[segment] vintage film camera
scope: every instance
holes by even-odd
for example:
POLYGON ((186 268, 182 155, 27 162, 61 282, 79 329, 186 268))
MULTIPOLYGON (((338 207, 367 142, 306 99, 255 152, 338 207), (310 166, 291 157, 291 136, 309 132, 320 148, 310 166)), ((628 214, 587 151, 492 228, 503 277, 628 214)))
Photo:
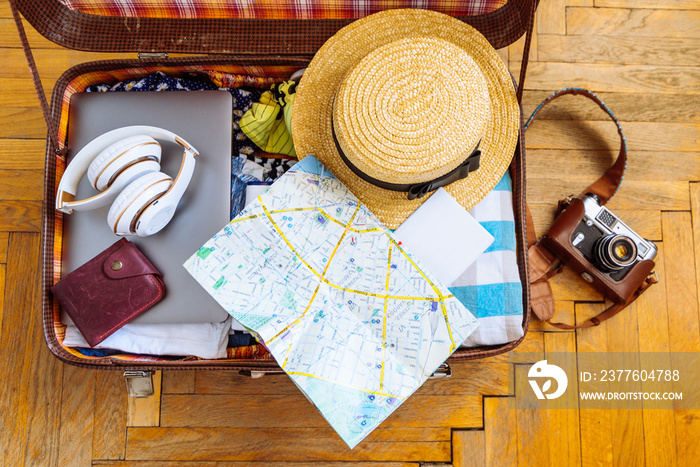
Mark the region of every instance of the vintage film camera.
POLYGON ((563 209, 548 231, 540 240, 540 245, 550 252, 564 264, 573 270, 611 301, 618 304, 626 303, 647 281, 654 267, 653 259, 657 253, 656 245, 638 235, 609 210, 601 205, 595 195, 585 194, 581 198, 569 197, 562 204, 563 209))
POLYGON ((629 271, 631 266, 640 261, 648 259, 653 260, 657 253, 657 247, 637 234, 608 209, 600 205, 598 197, 589 193, 582 197, 584 209, 584 215, 571 237, 571 244, 581 252, 585 258, 614 281, 620 281, 629 271))

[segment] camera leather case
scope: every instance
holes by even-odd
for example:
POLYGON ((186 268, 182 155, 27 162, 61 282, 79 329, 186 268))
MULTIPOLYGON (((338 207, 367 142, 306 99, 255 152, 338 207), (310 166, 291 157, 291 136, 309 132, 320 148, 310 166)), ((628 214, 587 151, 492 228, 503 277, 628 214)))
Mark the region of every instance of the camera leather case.
POLYGON ((571 239, 574 232, 584 216, 585 210, 582 199, 577 198, 572 200, 559 215, 549 230, 540 240, 540 245, 547 249, 588 282, 608 299, 617 304, 625 304, 639 288, 652 271, 656 264, 651 260, 642 260, 632 265, 626 275, 620 281, 614 281, 586 259, 583 255, 572 243, 571 239))

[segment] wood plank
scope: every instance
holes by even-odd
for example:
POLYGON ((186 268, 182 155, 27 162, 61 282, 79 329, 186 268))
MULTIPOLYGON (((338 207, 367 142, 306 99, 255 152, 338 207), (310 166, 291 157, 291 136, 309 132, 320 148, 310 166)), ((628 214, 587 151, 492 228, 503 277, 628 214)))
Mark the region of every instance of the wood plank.
POLYGON ((0 108, 0 138, 40 139, 45 138, 47 133, 46 126, 42 113, 40 109, 24 108, 0 108))
MULTIPOLYGON (((28 445, 30 406, 33 396, 32 376, 33 358, 32 346, 36 344, 33 339, 17 339, 17 330, 22 330, 22 335, 35 337, 40 331, 40 321, 38 315, 34 314, 32 319, 27 319, 27 310, 37 310, 40 302, 36 280, 40 273, 37 259, 40 251, 40 237, 35 234, 12 234, 10 238, 10 244, 5 282, 4 302, 2 317, 2 328, 5 332, 0 335, 0 345, 3 357, 0 361, 0 374, 4 376, 4 387, 0 394, 0 420, 3 420, 3 428, 0 432, 0 458, 8 465, 23 465, 26 459, 28 445), (26 287, 27 277, 34 278, 33 286, 26 287)), ((50 438, 47 443, 52 444, 50 438)))
POLYGON ((96 393, 95 383, 96 373, 92 370, 66 365, 63 372, 63 383, 59 447, 59 466, 70 465, 89 465, 92 458, 92 445, 94 422, 95 399, 96 393))
POLYGON ((485 434, 483 430, 455 430, 452 434, 452 453, 453 451, 452 464, 453 467, 487 467, 485 447, 485 434))
POLYGON ((599 292, 594 289, 577 274, 566 267, 562 272, 549 281, 553 291, 554 296, 556 300, 599 302, 603 301, 603 297, 599 292))
MULTIPOLYGON (((507 393, 508 383, 508 363, 486 363, 478 361, 470 362, 456 361, 450 363, 452 371, 452 378, 429 380, 415 393, 419 395, 503 395, 507 393)), ((272 395, 298 395, 299 391, 290 378, 284 375, 271 375, 261 379, 254 379, 240 375, 232 371, 196 371, 194 392, 185 391, 177 392, 170 390, 166 391, 164 386, 164 393, 192 394, 247 395, 265 396, 272 395)))
MULTIPOLYGON (((574 301, 557 300, 555 296, 555 313, 551 321, 573 325, 575 324, 574 307, 574 301)), ((545 341, 545 348, 547 348, 547 340, 549 337, 549 333, 557 333, 562 332, 567 333, 571 333, 574 331, 567 331, 556 328, 547 323, 548 322, 541 321, 535 316, 533 316, 530 322, 530 326, 529 331, 547 331, 548 333, 544 335, 545 341)))
POLYGON ((42 201, 2 201, 0 204, 0 224, 4 231, 17 232, 40 232, 42 219, 42 201))
MULTIPOLYGON (((528 90, 553 91, 562 88, 562 83, 573 83, 578 87, 585 88, 595 92, 617 92, 644 93, 648 92, 683 93, 690 95, 697 95, 700 91, 698 87, 700 68, 696 67, 640 65, 594 64, 582 63, 533 62, 528 65, 526 85, 528 90)), ((520 63, 511 61, 509 68, 516 77, 519 72, 520 63)))
MULTIPOLYGON (((624 127, 628 121, 641 122, 659 122, 696 123, 700 122, 700 115, 696 110, 700 105, 700 95, 648 93, 595 92, 597 96, 603 101, 622 123, 624 127)), ((537 114, 537 120, 605 121, 613 124, 609 116, 596 104, 591 100, 581 96, 565 96, 552 101, 537 114)), ((524 116, 529 116, 539 105, 543 101, 553 93, 549 91, 529 91, 524 93, 523 100, 524 116)))
MULTIPOLYGON (((31 320, 35 322, 36 326, 28 326, 31 331, 23 332, 24 352, 28 353, 27 358, 32 362, 29 379, 25 382, 28 390, 26 403, 27 407, 25 461, 27 465, 37 465, 58 466, 60 410, 61 405, 60 386, 57 382, 62 380, 62 373, 63 365, 55 358, 50 353, 44 342, 43 329, 40 324, 40 317, 39 313, 33 313, 31 320)), ((40 308, 38 295, 32 302, 24 302, 21 312, 25 317, 23 329, 27 330, 26 321, 27 310, 36 311, 40 308)), ((23 278, 22 287, 36 291, 39 287, 39 276, 27 282, 27 278, 23 278)), ((27 244, 18 244, 13 236, 12 249, 27 247, 27 244)))
POLYGON ((155 371, 153 377, 154 395, 144 398, 127 397, 127 412, 126 427, 154 427, 160 425, 160 412, 161 398, 162 376, 162 371, 155 371))
POLYGON ((509 63, 509 51, 508 47, 504 47, 506 48, 497 49, 497 51, 498 55, 506 66, 507 67, 509 63))
MULTIPOLYGON (((528 129, 526 143, 528 149, 542 149, 605 150, 619 152, 620 144, 616 126, 608 122, 598 121, 567 121, 563 122, 542 120, 535 123, 528 129)), ((632 155, 638 151, 688 151, 697 153, 700 149, 700 128, 697 124, 628 122, 623 124, 623 130, 626 136, 628 150, 632 155)))
MULTIPOLYGON (((527 150, 527 174, 528 180, 544 179, 551 178, 551 173, 565 173, 568 179, 584 180, 591 184, 600 177, 614 162, 620 151, 573 149, 562 150, 550 149, 534 149, 527 150)), ((630 180, 651 182, 658 181, 691 181, 700 179, 700 152, 665 152, 635 151, 628 154, 628 161, 624 176, 625 184, 630 180)))
POLYGON ((516 437, 516 416, 515 411, 510 405, 509 398, 497 397, 486 397, 484 400, 484 428, 486 457, 487 465, 492 466, 509 466, 516 465, 518 459, 516 437))
MULTIPOLYGON (((581 460, 583 465, 613 465, 613 452, 611 410, 607 409, 586 409, 580 411, 581 453, 581 460)), ((607 351, 607 327, 610 322, 606 321, 595 327, 576 330, 577 338, 577 352, 598 352, 602 353, 607 351)), ((606 309, 606 304, 576 304, 576 320, 578 325, 606 309)), ((598 384, 595 386, 605 388, 605 384, 598 384)), ((579 364, 579 370, 583 369, 579 364)))
MULTIPOLYGON (((195 370, 184 370, 182 371, 164 371, 162 377, 162 394, 195 394, 195 370)), ((218 372, 210 372, 214 374, 218 372)))
MULTIPOLYGON (((683 368, 682 355, 677 352, 697 352, 700 347, 700 330, 698 314, 698 296, 697 292, 695 254, 689 254, 694 248, 691 213, 687 212, 664 212, 662 217, 664 240, 664 260, 666 292, 668 307, 671 360, 674 368, 683 368)), ((679 465, 693 465, 700 456, 700 446, 694 441, 700 437, 700 411, 696 410, 674 410, 675 422, 677 458, 679 465)), ((674 391, 681 391, 687 394, 695 394, 695 382, 681 380, 674 384, 674 391)))
MULTIPOLYGON (((620 404, 622 408, 613 407, 611 411, 613 465, 644 465, 645 459, 644 423, 643 417, 641 401, 627 404, 620 404)), ((636 303, 633 303, 607 322, 608 341, 607 350, 612 353, 610 368, 618 368, 628 370, 640 370, 639 341, 637 326, 637 320, 636 303)), ((610 385, 613 392, 641 392, 641 382, 626 381, 610 385)))
MULTIPOLYGON (((161 427, 179 427, 194 426, 201 427, 260 428, 272 426, 284 428, 319 427, 327 427, 328 423, 302 393, 285 395, 268 395, 261 397, 226 395, 179 395, 163 394, 161 402, 161 427)), ((394 428, 403 427, 482 427, 482 396, 420 395, 415 393, 384 421, 382 426, 394 428)))
POLYGON ((0 3, 0 18, 11 19, 13 18, 9 2, 4 2, 0 3))
POLYGON ((643 353, 667 353, 670 348, 670 343, 666 286, 665 281, 665 242, 656 242, 658 252, 655 261, 655 270, 661 282, 654 285, 638 297, 636 302, 637 322, 639 337, 639 351, 643 353))
POLYGON ((698 314, 698 299, 696 279, 696 268, 694 251, 693 230, 690 212, 662 212, 662 221, 664 244, 665 277, 663 279, 667 293, 670 340, 670 352, 696 352, 700 350, 700 326, 698 314))
MULTIPOLYGON (((0 106, 4 107, 29 108, 40 108, 40 103, 31 78, 5 78, 0 81, 0 106)), ((52 88, 44 88, 46 97, 50 102, 51 96, 52 88)))
MULTIPOLYGON (((86 52, 74 50, 62 49, 60 53, 52 49, 36 49, 33 53, 42 81, 44 88, 52 88, 53 84, 65 71, 74 66, 88 61, 111 59, 136 58, 136 53, 112 53, 86 52)), ((26 78, 30 76, 24 53, 21 49, 9 48, 0 48, 0 60, 5 66, 3 73, 3 78, 26 78)))
POLYGON ((696 442, 700 437, 700 410, 694 409, 688 409, 684 410, 674 410, 676 425, 676 444, 678 465, 690 466, 695 465, 700 457, 700 444, 696 442))
MULTIPOLYGON (((8 11, 8 17, 4 16, 0 16, 0 31, 0 48, 20 48, 22 47, 12 14, 8 11)), ((33 50, 44 48, 52 49, 65 50, 60 46, 43 37, 24 19, 22 20, 29 43, 33 50)), ((3 2, 3 5, 9 5, 9 2, 3 2)))
MULTIPOLYGON (((552 409, 546 412, 547 420, 547 447, 549 454, 549 459, 563 465, 581 465, 581 443, 580 422, 578 406, 578 382, 576 378, 571 378, 568 383, 567 390, 562 399, 548 401, 555 404, 552 409)), ((567 374, 577 374, 576 368, 569 369, 560 361, 569 362, 576 351, 576 337, 573 332, 567 333, 545 333, 545 342, 546 356, 549 363, 560 365, 563 369, 567 370, 567 374)))
MULTIPOLYGON (((222 462, 214 461, 199 461, 195 462, 189 461, 186 465, 194 467, 310 467, 317 466, 320 464, 313 462, 248 462, 226 461, 222 462)), ((94 460, 92 464, 94 466, 127 467, 182 467, 182 463, 175 461, 128 461, 94 460)), ((353 462, 351 467, 421 467, 421 463, 405 462, 353 462)), ((348 467, 348 462, 324 462, 323 467, 348 467)))
POLYGON ((646 65, 650 63, 661 66, 684 66, 693 67, 700 63, 700 39, 692 38, 666 38, 662 41, 654 37, 602 36, 598 35, 570 36, 549 34, 540 34, 538 38, 540 45, 539 61, 546 62, 588 63, 626 65, 646 65))
POLYGON ((46 143, 45 139, 0 139, 0 152, 3 156, 0 160, 0 170, 36 170, 43 171, 45 162, 45 153, 46 143))
POLYGON ((541 359, 544 354, 544 339, 542 333, 532 332, 534 333, 527 333, 519 345, 513 350, 506 354, 502 354, 482 360, 486 362, 497 361, 505 361, 511 363, 534 363, 539 360, 531 361, 530 359, 536 358, 541 359), (521 353, 523 357, 521 360, 521 353))
POLYGON ((566 35, 566 16, 567 0, 551 0, 538 5, 536 15, 538 20, 536 30, 538 35, 553 34, 566 35))
MULTIPOLYGON (((640 296, 635 303, 637 314, 637 323, 639 331, 639 344, 641 363, 641 368, 671 368, 669 352, 670 345, 666 289, 663 282, 651 287, 640 296)), ((677 466, 676 448, 676 434, 673 410, 660 410, 655 403, 654 408, 643 408, 645 464, 652 466, 677 466)), ((656 243, 659 251, 655 260, 656 264, 655 270, 660 278, 664 278, 664 243, 656 243)), ((643 391, 650 387, 656 391, 660 389, 658 383, 649 383, 643 386, 643 391)), ((668 409, 672 409, 671 403, 668 409)))
POLYGON ((266 375, 262 378, 256 379, 241 375, 236 371, 217 371, 195 370, 195 393, 204 395, 209 394, 220 394, 261 395, 259 396, 293 394, 298 393, 298 389, 287 375, 283 374, 277 375, 266 375))
POLYGON ((508 395, 509 367, 507 363, 487 363, 480 361, 455 361, 449 363, 452 370, 452 377, 444 379, 432 379, 427 381, 416 391, 415 395, 420 396, 438 395, 445 396, 508 395))
MULTIPOLYGON (((0 264, 3 264, 7 262, 8 245, 9 239, 9 232, 0 232, 0 264)), ((1 326, 0 331, 1 333, 1 326)))
MULTIPOLYGON (((62 401, 60 395, 64 364, 52 355, 45 343, 43 328, 40 324, 35 327, 34 335, 24 334, 27 344, 27 349, 32 360, 31 380, 29 384, 31 397, 28 403, 27 436, 27 443, 25 457, 26 465, 32 465, 59 466, 59 458, 60 446, 59 441, 62 401)), ((39 321, 41 317, 40 312, 40 303, 25 303, 25 312, 32 311, 32 319, 39 321)), ((26 277, 23 286, 39 289, 40 277, 35 277, 33 282, 26 277)), ((13 244, 13 249, 18 246, 13 244)))
MULTIPOLYGON (((542 435, 548 431, 547 410, 544 406, 540 408, 514 409, 509 407, 510 411, 515 413, 515 436, 511 438, 510 442, 516 444, 517 458, 517 465, 548 465, 550 461, 548 446, 548 437, 542 435)), ((530 396, 532 390, 528 382, 528 372, 531 367, 530 365, 514 365, 515 385, 515 398, 530 396)))
POLYGON ((596 7, 604 7, 637 8, 662 9, 673 9, 690 10, 699 8, 696 1, 692 0, 665 0, 661 1, 649 0, 595 0, 596 7))
MULTIPOLYGON (((642 205, 645 210, 659 210, 688 211, 690 207, 688 195, 688 182, 649 182, 630 180, 625 180, 619 190, 606 206, 614 213, 623 209, 631 210, 642 205)), ((543 205, 552 206, 569 195, 583 192, 590 185, 590 180, 574 180, 573 179, 552 179, 546 183, 536 183, 528 184, 528 202, 532 205, 543 205)))
POLYGON ((626 9, 604 8, 586 8, 572 7, 567 9, 567 34, 572 35, 619 36, 630 37, 654 37, 667 38, 671 37, 686 38, 700 38, 700 30, 697 26, 700 22, 700 13, 697 9, 676 11, 667 9, 626 9))
POLYGON ((26 452, 26 465, 39 465, 60 467, 59 458, 61 447, 59 439, 62 403, 56 392, 59 388, 57 382, 62 380, 63 364, 52 355, 44 344, 43 339, 35 341, 37 358, 33 369, 32 398, 29 403, 28 432, 26 452))
POLYGON ((544 343, 543 334, 539 332, 528 332, 518 346, 509 352, 481 359, 481 362, 490 364, 493 363, 534 363, 544 358, 544 343))
POLYGON ((43 172, 32 170, 0 170, 0 199, 5 200, 43 200, 43 184, 44 176, 43 172))
POLYGON ((351 451, 331 428, 172 428, 156 427, 151 428, 129 428, 127 436, 127 460, 154 460, 161 461, 176 460, 185 462, 218 460, 225 461, 239 460, 264 462, 271 461, 374 461, 429 462, 449 462, 451 457, 451 446, 449 429, 435 433, 435 441, 403 441, 410 433, 405 429, 378 429, 351 451))
MULTIPOLYGON (((700 266, 700 183, 690 183, 690 189, 691 209, 693 232, 694 248, 695 264, 700 266)), ((696 282, 700 287, 700 267, 696 267, 696 282)), ((698 298, 699 302, 698 307, 700 310, 700 294, 698 294, 698 298)))
POLYGON ((125 452, 126 434, 127 394, 122 373, 117 371, 100 371, 95 374, 96 382, 97 396, 95 400, 93 437, 92 441, 93 451, 93 458, 100 459, 124 459, 125 452))
POLYGON ((2 335, 3 324, 4 297, 5 299, 6 264, 0 264, 0 335, 2 335))

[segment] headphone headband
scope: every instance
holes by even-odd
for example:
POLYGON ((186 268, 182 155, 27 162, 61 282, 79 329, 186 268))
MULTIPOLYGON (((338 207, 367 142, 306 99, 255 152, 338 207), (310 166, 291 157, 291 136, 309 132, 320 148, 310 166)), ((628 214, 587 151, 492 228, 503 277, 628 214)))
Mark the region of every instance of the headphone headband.
POLYGON ((80 181, 85 174, 96 155, 111 145, 129 136, 143 135, 158 139, 175 143, 183 147, 185 151, 184 159, 189 159, 185 156, 197 157, 198 151, 185 140, 169 130, 157 127, 140 125, 119 128, 105 133, 91 141, 76 154, 66 169, 59 183, 56 196, 56 209, 69 215, 75 210, 83 210, 92 209, 108 205, 118 194, 122 187, 114 184, 101 193, 87 199, 75 201, 75 197, 80 181))

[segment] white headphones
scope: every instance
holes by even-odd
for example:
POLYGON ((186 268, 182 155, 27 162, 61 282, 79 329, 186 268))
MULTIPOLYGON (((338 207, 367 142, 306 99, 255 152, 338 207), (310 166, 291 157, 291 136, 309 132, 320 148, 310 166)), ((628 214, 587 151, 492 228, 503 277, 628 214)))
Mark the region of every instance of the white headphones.
POLYGON ((102 135, 87 144, 73 159, 66 169, 59 184, 56 199, 56 209, 69 215, 75 210, 88 210, 106 206, 111 202, 107 222, 116 235, 137 235, 141 237, 151 235, 161 230, 172 218, 179 202, 193 174, 197 150, 183 139, 168 130, 149 126, 131 126, 113 130, 102 135), (160 171, 161 147, 155 138, 176 143, 184 148, 183 161, 175 180, 160 171), (75 195, 80 181, 86 172, 91 185, 101 193, 86 199, 75 201, 75 195))

